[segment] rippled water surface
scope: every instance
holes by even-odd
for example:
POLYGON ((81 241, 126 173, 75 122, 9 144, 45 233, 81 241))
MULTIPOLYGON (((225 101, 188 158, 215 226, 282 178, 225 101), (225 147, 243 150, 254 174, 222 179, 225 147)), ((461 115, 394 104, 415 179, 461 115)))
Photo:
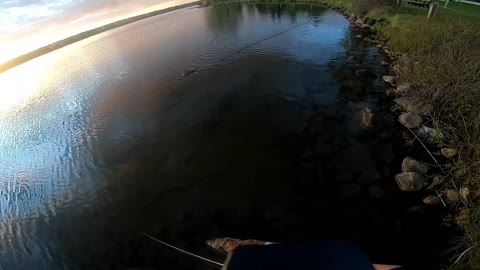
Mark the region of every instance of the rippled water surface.
POLYGON ((337 238, 353 240, 377 262, 435 264, 443 241, 441 235, 418 198, 398 192, 393 179, 405 149, 396 138, 394 116, 387 111, 388 103, 381 92, 386 89, 380 80, 382 55, 377 48, 355 37, 359 32, 340 14, 320 6, 259 4, 183 9, 118 28, 43 56, 0 74, 0 269, 126 269, 130 267, 154 269, 210 269, 204 265, 166 249, 141 236, 143 231, 184 248, 215 258, 203 242, 207 239, 225 236, 288 242, 337 238), (362 128, 359 112, 368 106, 376 115, 375 128, 362 128), (189 76, 181 76, 184 70, 199 68, 189 76))

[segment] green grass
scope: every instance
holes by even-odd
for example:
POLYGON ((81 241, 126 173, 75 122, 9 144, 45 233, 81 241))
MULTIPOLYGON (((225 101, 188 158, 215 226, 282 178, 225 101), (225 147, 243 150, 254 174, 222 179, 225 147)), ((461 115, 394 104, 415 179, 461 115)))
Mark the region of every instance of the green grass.
MULTIPOLYGON (((467 4, 463 4, 452 2, 449 4, 448 9, 443 8, 444 2, 439 2, 438 8, 436 14, 432 20, 447 20, 456 19, 463 20, 467 22, 476 23, 480 24, 480 6, 478 6, 467 4), (460 11, 461 13, 452 10, 460 11)), ((370 12, 370 16, 389 18, 393 16, 398 16, 403 18, 414 17, 426 17, 428 13, 428 8, 425 8, 409 6, 404 3, 400 9, 390 10, 379 9, 370 12)))
POLYGON ((461 12, 466 14, 480 17, 480 6, 470 4, 455 2, 450 1, 447 8, 452 10, 443 9, 443 7, 445 3, 446 2, 442 1, 440 3, 439 1, 439 6, 445 11, 453 14, 456 13, 461 12), (454 12, 457 11, 459 12, 454 12))
MULTIPOLYGON (((467 187, 472 192, 468 200, 450 207, 452 218, 465 233, 465 238, 456 245, 458 257, 452 258, 452 264, 446 267, 450 269, 479 269, 480 265, 480 109, 480 59, 480 18, 445 9, 439 6, 436 16, 429 21, 426 17, 428 9, 403 5, 400 9, 377 7, 366 13, 365 17, 373 18, 381 22, 374 25, 377 37, 388 40, 387 45, 400 55, 396 60, 395 71, 400 82, 412 84, 415 90, 408 94, 420 100, 428 100, 435 108, 435 112, 431 117, 434 125, 448 135, 441 141, 444 145, 460 150, 459 156, 455 161, 445 164, 447 180, 435 191, 442 193, 445 188, 467 187)), ((480 7, 452 2, 449 8, 471 14, 480 14, 480 7)), ((355 5, 361 5, 363 0, 354 0, 350 7, 346 6, 347 10, 355 10, 355 5)))

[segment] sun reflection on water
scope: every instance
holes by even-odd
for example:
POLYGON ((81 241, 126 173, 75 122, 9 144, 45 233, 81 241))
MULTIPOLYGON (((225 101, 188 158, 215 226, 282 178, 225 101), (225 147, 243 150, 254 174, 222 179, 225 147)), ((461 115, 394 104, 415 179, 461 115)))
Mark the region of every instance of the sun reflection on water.
POLYGON ((41 98, 47 88, 46 84, 49 78, 49 67, 56 61, 55 53, 44 57, 40 57, 29 62, 4 72, 0 74, 0 118, 2 117, 26 108, 37 100, 41 98))

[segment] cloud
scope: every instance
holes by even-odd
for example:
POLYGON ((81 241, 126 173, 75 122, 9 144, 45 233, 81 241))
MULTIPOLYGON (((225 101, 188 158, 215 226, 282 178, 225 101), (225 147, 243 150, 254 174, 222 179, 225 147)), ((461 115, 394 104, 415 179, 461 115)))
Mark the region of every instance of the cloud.
MULTIPOLYGON (((0 0, 0 52, 0 63, 8 60, 38 48, 67 37, 99 26, 136 13, 147 8, 171 1, 172 0, 0 0)), ((177 0, 181 2, 189 2, 189 0, 177 0)))
POLYGON ((104 13, 108 13, 108 9, 113 11, 119 8, 123 8, 127 11, 130 6, 138 6, 146 2, 153 2, 155 1, 111 0, 8 0, 6 1, 0 1, 0 38, 12 33, 21 32, 30 28, 40 28, 60 22, 64 22, 70 19, 74 20, 86 16, 92 16, 88 13, 95 13, 100 9, 104 9, 104 13))
POLYGON ((56 15, 60 15, 66 12, 72 4, 71 0, 42 1, 32 0, 11 0, 0 3, 0 36, 10 33, 16 32, 50 19, 51 20, 56 18, 56 15))

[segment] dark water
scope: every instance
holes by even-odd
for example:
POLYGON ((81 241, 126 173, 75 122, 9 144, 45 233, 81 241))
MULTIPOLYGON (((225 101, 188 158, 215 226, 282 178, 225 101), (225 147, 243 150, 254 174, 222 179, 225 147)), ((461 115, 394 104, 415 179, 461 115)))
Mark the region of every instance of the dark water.
POLYGON ((2 96, 0 103, 0 195, 0 269, 127 269, 131 267, 154 269, 210 269, 200 263, 166 249, 141 236, 143 231, 186 249, 211 257, 216 257, 204 244, 205 240, 224 236, 286 242, 311 241, 336 238, 352 240, 377 262, 435 266, 445 248, 445 233, 440 229, 436 211, 421 207, 421 197, 398 192, 393 178, 407 150, 399 138, 394 116, 388 112, 389 103, 381 92, 386 88, 379 79, 384 71, 379 64, 384 58, 377 48, 354 37, 359 32, 340 14, 320 6, 259 4, 253 5, 184 9, 119 28, 46 55, 1 74, 2 96), (361 126, 359 111, 367 106, 378 116, 375 127, 367 130, 361 126), (197 73, 182 78, 182 71, 199 66, 197 73))

